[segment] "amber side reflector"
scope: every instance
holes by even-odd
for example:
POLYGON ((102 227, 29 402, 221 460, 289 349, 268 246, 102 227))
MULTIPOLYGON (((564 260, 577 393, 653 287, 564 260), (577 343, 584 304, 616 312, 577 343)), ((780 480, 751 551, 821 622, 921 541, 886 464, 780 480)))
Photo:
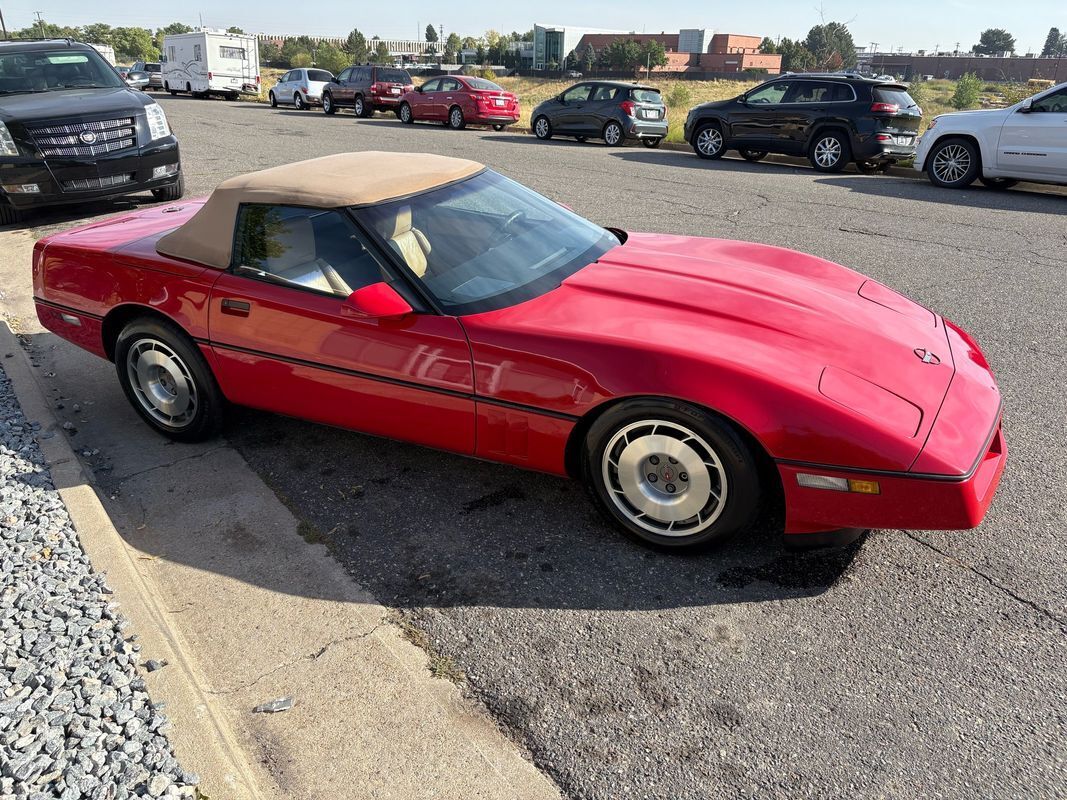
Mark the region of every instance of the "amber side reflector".
POLYGON ((875 495, 880 494, 880 486, 876 481, 848 479, 849 492, 875 495))

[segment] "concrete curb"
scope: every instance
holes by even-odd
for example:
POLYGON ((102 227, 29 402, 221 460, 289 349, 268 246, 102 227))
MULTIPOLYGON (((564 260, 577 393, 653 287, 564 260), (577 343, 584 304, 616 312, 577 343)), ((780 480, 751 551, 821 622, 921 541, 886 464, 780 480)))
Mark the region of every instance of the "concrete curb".
POLYGON ((166 701, 165 712, 173 725, 170 737, 182 766, 201 775, 201 789, 210 797, 254 800, 262 796, 248 759, 218 707, 205 690, 195 658, 184 645, 181 635, 173 628, 137 564, 137 551, 129 546, 115 527, 92 486, 92 482, 71 447, 50 406, 25 352, 6 322, 0 324, 0 359, 24 414, 30 422, 39 423, 38 443, 49 467, 53 483, 68 510, 81 542, 95 569, 105 574, 124 615, 129 619, 144 649, 168 661, 168 668, 143 675, 153 699, 166 701))

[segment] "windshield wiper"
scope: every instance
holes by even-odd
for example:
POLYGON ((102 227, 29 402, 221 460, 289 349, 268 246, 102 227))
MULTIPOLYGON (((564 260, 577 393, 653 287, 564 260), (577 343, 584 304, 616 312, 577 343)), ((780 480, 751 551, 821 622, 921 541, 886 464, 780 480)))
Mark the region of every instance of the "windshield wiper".
POLYGON ((39 89, 27 88, 29 89, 7 90, 0 90, 0 95, 4 95, 24 93, 38 93, 48 91, 47 89, 39 89))

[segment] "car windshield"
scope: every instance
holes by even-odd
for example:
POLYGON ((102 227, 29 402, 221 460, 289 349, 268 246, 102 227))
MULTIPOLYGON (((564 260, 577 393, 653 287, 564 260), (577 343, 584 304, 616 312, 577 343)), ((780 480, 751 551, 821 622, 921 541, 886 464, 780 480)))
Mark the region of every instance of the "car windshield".
POLYGON ((412 83, 412 79, 406 71, 397 69, 382 69, 380 68, 377 73, 377 81, 383 83, 397 83, 407 85, 412 83))
POLYGON ((157 63, 147 63, 144 68, 144 72, 161 72, 161 64, 157 63))
POLYGON ((79 51, 67 49, 54 50, 40 50, 0 54, 0 94, 53 91, 75 88, 120 88, 126 85, 118 75, 96 51, 79 51))
POLYGON ((474 90, 480 90, 503 91, 502 87, 491 81, 480 78, 465 78, 466 83, 474 90))
POLYGON ((662 104, 661 94, 658 90, 648 89, 631 89, 630 94, 630 98, 635 102, 655 104, 662 104))
POLYGON ((620 243, 612 234, 526 187, 487 169, 473 177, 415 196, 373 206, 352 209, 358 220, 417 275, 445 313, 459 315, 491 311, 530 300, 558 287, 563 280, 620 243))
POLYGON ((315 81, 328 82, 332 80, 332 75, 329 71, 314 69, 307 70, 308 81, 315 81))

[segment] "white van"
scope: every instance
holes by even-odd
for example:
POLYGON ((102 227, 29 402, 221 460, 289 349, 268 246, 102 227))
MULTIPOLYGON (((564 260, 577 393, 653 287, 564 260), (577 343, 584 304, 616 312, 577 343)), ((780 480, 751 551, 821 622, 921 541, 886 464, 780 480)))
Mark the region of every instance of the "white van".
POLYGON ((202 29, 188 34, 165 35, 163 43, 163 88, 173 95, 184 91, 200 98, 215 94, 234 99, 243 94, 258 96, 260 91, 259 57, 257 40, 253 36, 202 29))

